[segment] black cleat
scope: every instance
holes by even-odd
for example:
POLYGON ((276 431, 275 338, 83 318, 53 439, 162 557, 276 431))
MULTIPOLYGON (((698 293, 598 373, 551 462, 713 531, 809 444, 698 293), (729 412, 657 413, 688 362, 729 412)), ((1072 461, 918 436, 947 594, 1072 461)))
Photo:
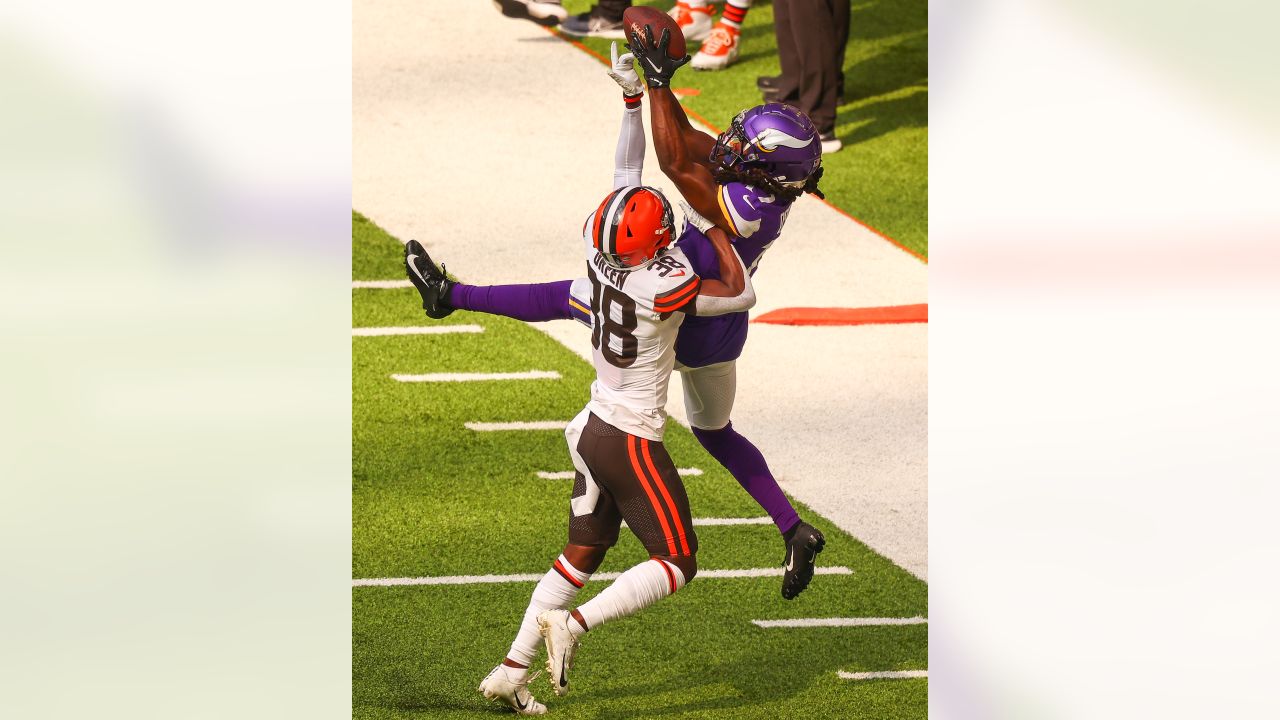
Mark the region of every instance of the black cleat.
POLYGON ((782 76, 759 76, 756 80, 756 84, 758 89, 763 92, 777 91, 781 86, 782 76))
POLYGON ((422 306, 428 316, 434 319, 443 319, 453 312, 453 308, 448 306, 447 299, 449 290, 455 283, 447 277, 442 267, 437 267, 420 243, 412 239, 405 245, 405 266, 408 277, 423 298, 422 306))
POLYGON ((782 588, 782 596, 787 600, 793 599, 806 589, 814 574, 816 555, 824 549, 825 539, 821 532, 802 520, 796 527, 787 543, 782 588))

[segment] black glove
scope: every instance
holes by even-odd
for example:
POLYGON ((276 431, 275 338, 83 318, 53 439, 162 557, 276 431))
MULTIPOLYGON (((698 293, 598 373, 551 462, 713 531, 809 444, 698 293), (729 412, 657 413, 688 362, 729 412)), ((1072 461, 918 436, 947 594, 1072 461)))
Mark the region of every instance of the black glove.
POLYGON ((669 87, 671 79, 677 69, 691 61, 691 57, 686 54, 682 59, 672 59, 668 54, 667 49, 670 42, 670 33, 668 29, 663 30, 660 41, 655 44, 651 27, 645 24, 643 40, 634 30, 631 35, 631 42, 627 47, 636 58, 643 72, 647 86, 651 89, 669 87))

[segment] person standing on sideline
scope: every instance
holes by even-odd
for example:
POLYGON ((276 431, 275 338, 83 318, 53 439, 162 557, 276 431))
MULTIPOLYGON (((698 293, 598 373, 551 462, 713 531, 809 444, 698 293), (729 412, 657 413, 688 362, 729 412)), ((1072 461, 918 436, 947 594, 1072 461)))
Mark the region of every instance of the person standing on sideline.
POLYGON ((751 0, 726 0, 721 19, 713 24, 711 17, 715 13, 708 0, 679 0, 668 14, 675 19, 687 41, 702 42, 701 48, 693 57, 691 65, 696 70, 722 70, 735 61, 740 52, 740 30, 751 4, 751 0))
POLYGON ((842 143, 835 135, 837 108, 843 98, 843 66, 850 29, 851 0, 774 0, 775 31, 781 67, 781 76, 758 78, 757 85, 763 91, 765 102, 782 102, 793 105, 806 114, 818 128, 824 153, 836 152, 842 148, 842 143))

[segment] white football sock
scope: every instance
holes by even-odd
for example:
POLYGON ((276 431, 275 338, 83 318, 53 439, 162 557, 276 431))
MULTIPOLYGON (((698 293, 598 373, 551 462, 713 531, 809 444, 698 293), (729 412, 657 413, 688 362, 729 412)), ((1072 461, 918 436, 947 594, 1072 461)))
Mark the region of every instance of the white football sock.
POLYGON ((569 627, 576 637, 588 630, 615 619, 631 615, 672 594, 685 584, 683 573, 673 565, 657 558, 653 558, 625 571, 607 588, 594 598, 576 609, 587 623, 587 628, 581 628, 576 621, 570 622, 569 627))
MULTIPOLYGON (((530 666, 538 650, 543 644, 537 621, 538 614, 547 609, 567 609, 584 583, 590 578, 590 574, 574 568, 564 556, 560 555, 548 572, 539 581, 535 588, 518 633, 506 657, 523 665, 530 666)), ((521 671, 515 668, 507 668, 512 671, 517 671, 527 674, 527 670, 521 671)))

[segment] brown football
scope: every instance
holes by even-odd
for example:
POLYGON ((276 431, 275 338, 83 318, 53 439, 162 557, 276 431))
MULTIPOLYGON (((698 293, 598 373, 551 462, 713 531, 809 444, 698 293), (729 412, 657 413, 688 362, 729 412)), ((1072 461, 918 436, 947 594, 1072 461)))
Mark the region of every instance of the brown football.
POLYGON ((639 34, 642 40, 645 38, 644 26, 650 26, 655 43, 660 43, 663 30, 669 30, 670 38, 667 53, 672 59, 680 59, 686 56, 686 44, 685 39, 678 25, 671 16, 651 6, 632 6, 625 10, 623 17, 624 30, 627 35, 626 42, 630 44, 632 31, 639 34))

